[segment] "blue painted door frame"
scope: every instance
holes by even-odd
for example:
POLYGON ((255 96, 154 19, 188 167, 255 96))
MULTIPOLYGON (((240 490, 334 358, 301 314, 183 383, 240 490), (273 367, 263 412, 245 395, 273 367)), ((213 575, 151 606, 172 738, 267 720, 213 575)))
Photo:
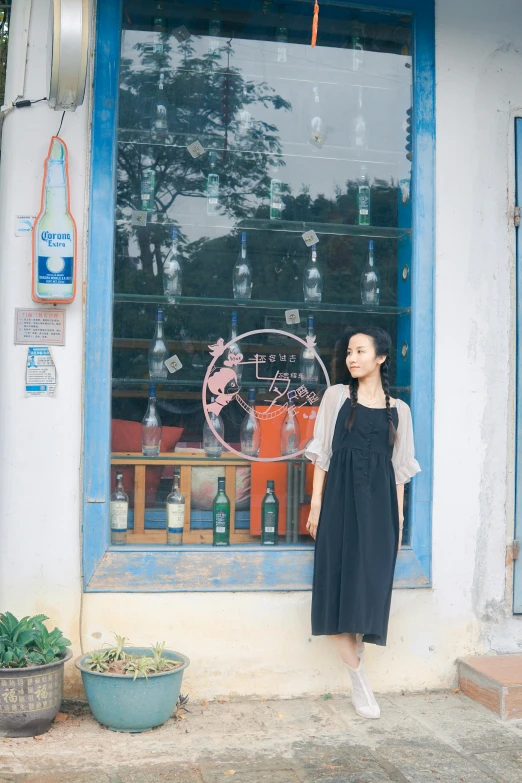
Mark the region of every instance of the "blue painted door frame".
MULTIPOLYGON (((521 233, 522 229, 519 226, 516 230, 516 435, 515 439, 516 449, 515 482, 515 525, 514 538, 519 541, 522 537, 522 237, 521 233)), ((515 118, 515 203, 520 206, 522 199, 522 118, 515 118)), ((520 554, 514 562, 513 591, 513 613, 522 613, 522 558, 520 554)))
MULTIPOLYGON (((240 545, 218 552, 210 546, 185 546, 175 552, 162 545, 109 546, 111 389, 112 306, 117 152, 118 66, 120 54, 121 0, 98 0, 94 79, 86 318, 86 346, 84 414, 83 529, 83 567, 85 591, 105 592, 252 590, 295 590, 312 589, 313 545, 299 544, 274 549, 240 545)), ((413 60, 413 235, 411 364, 411 405, 415 431, 416 455, 423 471, 412 480, 411 505, 411 545, 402 547, 398 555, 394 587, 429 587, 431 583, 431 526, 433 438, 434 176, 435 132, 435 75, 434 0, 381 0, 375 3, 363 1, 345 6, 413 14, 414 39, 413 60)))

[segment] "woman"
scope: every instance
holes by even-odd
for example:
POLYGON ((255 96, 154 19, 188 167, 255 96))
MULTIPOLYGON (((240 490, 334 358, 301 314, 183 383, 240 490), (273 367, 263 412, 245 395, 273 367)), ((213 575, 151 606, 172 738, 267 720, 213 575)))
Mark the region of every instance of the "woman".
POLYGON ((352 683, 352 702, 358 715, 369 718, 380 718, 380 710, 363 668, 364 641, 384 647, 386 641, 395 562, 401 543, 403 520, 404 485, 421 469, 414 457, 414 443, 410 408, 403 400, 390 398, 388 373, 392 345, 390 337, 382 328, 372 326, 356 330, 348 329, 335 346, 332 368, 333 384, 325 392, 318 411, 313 437, 304 454, 314 463, 313 491, 307 529, 315 540, 312 604, 312 635, 330 635, 349 671, 352 683))

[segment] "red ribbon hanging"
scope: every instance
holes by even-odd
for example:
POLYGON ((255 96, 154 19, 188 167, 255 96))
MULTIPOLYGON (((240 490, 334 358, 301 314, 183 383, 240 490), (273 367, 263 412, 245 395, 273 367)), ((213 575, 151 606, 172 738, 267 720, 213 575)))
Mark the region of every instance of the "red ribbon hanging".
POLYGON ((314 7, 312 27, 312 34, 311 45, 313 48, 316 44, 318 27, 318 23, 319 5, 317 1, 318 0, 314 0, 314 7))

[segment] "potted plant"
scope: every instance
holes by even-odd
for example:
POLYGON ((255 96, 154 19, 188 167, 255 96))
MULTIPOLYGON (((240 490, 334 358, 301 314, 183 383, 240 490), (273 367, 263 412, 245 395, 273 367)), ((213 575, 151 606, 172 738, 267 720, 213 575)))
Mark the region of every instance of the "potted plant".
POLYGON ((100 723, 115 731, 140 732, 149 730, 166 722, 176 709, 184 670, 190 663, 188 657, 177 652, 164 649, 165 642, 153 645, 149 648, 126 646, 127 639, 114 634, 116 642, 114 647, 99 649, 84 655, 76 660, 76 665, 81 672, 84 687, 89 705, 94 716, 100 723))
POLYGON ((47 731, 60 708, 63 692, 64 664, 73 655, 68 646, 71 642, 62 636, 62 632, 57 628, 50 632, 43 623, 48 619, 45 615, 28 616, 19 620, 10 612, 0 613, 0 737, 23 737, 39 735, 47 731))

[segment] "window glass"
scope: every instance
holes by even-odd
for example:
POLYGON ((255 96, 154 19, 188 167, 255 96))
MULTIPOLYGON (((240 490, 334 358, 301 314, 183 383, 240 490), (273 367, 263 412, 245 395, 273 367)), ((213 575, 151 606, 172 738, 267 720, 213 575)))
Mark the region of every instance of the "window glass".
MULTIPOLYGON (((394 347, 390 371, 391 395, 410 401, 411 218, 411 17, 320 3, 317 46, 311 47, 312 3, 306 2, 188 2, 151 3, 144 0, 123 0, 118 125, 118 160, 114 284, 112 397, 112 481, 129 499, 128 532, 113 541, 165 543, 167 519, 175 476, 184 499, 182 533, 171 537, 171 544, 203 543, 314 544, 306 532, 313 468, 301 453, 311 436, 319 401, 328 383, 339 382, 331 368, 335 343, 347 325, 379 324, 390 333, 394 347), (216 531, 220 518, 219 477, 229 501, 229 521, 222 540, 216 531), (274 528, 274 496, 279 504, 274 528)), ((172 520, 181 512, 170 509, 172 520)))

